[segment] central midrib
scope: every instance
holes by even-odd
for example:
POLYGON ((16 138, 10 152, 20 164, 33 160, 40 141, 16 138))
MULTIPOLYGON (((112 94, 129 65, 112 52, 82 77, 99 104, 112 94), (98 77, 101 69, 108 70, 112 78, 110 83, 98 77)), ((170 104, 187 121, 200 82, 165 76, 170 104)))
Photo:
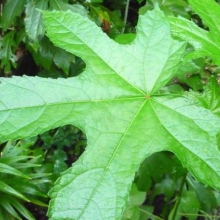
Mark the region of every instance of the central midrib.
POLYGON ((147 98, 144 96, 138 96, 136 97, 130 97, 122 98, 110 99, 98 100, 100 99, 89 100, 75 101, 61 102, 45 103, 40 105, 24 106, 12 108, 0 109, 0 113, 3 112, 7 111, 16 110, 26 109, 43 107, 48 106, 64 105, 75 104, 84 104, 89 103, 87 104, 96 103, 113 102, 130 101, 140 100, 143 99, 143 100, 147 98))

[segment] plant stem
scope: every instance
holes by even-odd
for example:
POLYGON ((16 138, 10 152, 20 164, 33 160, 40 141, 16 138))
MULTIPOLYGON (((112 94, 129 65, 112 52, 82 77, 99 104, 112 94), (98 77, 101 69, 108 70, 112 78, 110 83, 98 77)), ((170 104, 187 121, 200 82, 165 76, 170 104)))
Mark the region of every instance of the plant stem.
POLYGON ((127 0, 126 3, 125 11, 124 20, 124 27, 122 29, 122 35, 124 33, 126 24, 127 22, 128 12, 130 1, 131 0, 127 0))
POLYGON ((171 220, 175 220, 175 216, 176 216, 179 204, 180 204, 181 196, 183 189, 186 179, 187 173, 183 176, 181 183, 178 194, 177 193, 177 197, 178 197, 174 206, 174 207, 173 216, 172 214, 171 220))

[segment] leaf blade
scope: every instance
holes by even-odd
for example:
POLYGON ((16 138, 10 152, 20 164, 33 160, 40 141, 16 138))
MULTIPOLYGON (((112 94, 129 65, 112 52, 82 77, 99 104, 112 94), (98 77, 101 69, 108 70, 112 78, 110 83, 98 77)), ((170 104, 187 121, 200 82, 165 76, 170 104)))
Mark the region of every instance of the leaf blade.
POLYGON ((25 2, 25 0, 7 0, 3 9, 2 16, 2 25, 4 30, 6 30, 12 23, 15 18, 15 17, 20 15, 24 8, 25 2))
POLYGON ((13 175, 22 177, 28 179, 30 179, 30 177, 29 177, 23 173, 16 169, 10 166, 9 166, 6 164, 0 162, 0 173, 5 173, 13 175))
POLYGON ((11 138, 16 139, 23 138, 26 136, 33 136, 55 127, 70 123, 73 124, 72 119, 74 117, 76 122, 75 125, 84 130, 86 129, 78 122, 82 122, 85 115, 85 109, 90 107, 92 103, 106 102, 112 98, 117 100, 120 93, 124 94, 122 100, 127 99, 131 96, 137 97, 138 100, 141 96, 132 88, 123 83, 117 76, 110 82, 107 76, 103 78, 101 83, 96 77, 86 79, 83 77, 75 77, 68 80, 64 79, 59 79, 55 80, 51 79, 45 79, 37 77, 25 77, 14 77, 11 79, 2 79, 0 84, 1 90, 5 92, 0 94, 0 103, 1 117, 0 121, 1 125, 1 130, 0 135, 1 141, 5 141, 11 138), (107 82, 110 90, 103 95, 102 91, 105 87, 102 82, 107 82), (55 118, 53 115, 57 113, 55 118), (20 115, 20 117, 16 117, 16 115, 20 115))
POLYGON ((207 110, 196 106, 191 106, 190 100, 179 98, 174 98, 176 99, 171 99, 164 102, 162 101, 153 103, 153 108, 155 113, 157 117, 161 124, 170 135, 166 135, 175 139, 165 146, 163 147, 174 153, 180 160, 184 167, 185 167, 195 176, 197 180, 201 181, 211 186, 217 190, 220 186, 218 183, 218 181, 220 174, 218 167, 220 166, 220 161, 218 156, 219 152, 218 148, 216 144, 216 137, 219 132, 219 118, 214 115, 207 110), (169 118, 175 119, 177 116, 182 123, 176 125, 169 118))
POLYGON ((86 150, 77 162, 59 178, 50 194, 52 198, 48 213, 51 219, 64 219, 68 218, 83 219, 121 219, 123 212, 128 201, 129 190, 136 171, 144 158, 158 151, 167 150, 172 151, 180 157, 184 165, 201 180, 219 189, 219 181, 213 182, 205 179, 211 175, 206 172, 211 171, 217 181, 220 177, 219 168, 219 160, 211 161, 211 156, 219 155, 215 141, 215 134, 220 128, 220 123, 210 112, 194 106, 179 94, 157 94, 158 90, 165 85, 175 73, 179 67, 184 50, 184 44, 173 40, 170 35, 170 28, 162 12, 158 8, 140 18, 136 39, 130 45, 120 45, 108 39, 93 23, 77 14, 57 12, 44 12, 47 34, 56 45, 80 56, 84 59, 87 65, 86 70, 80 75, 74 78, 57 80, 26 77, 1 80, 0 89, 0 117, 2 124, 0 128, 1 139, 16 138, 34 135, 49 129, 67 124, 72 124, 82 129, 87 134, 88 144, 86 150), (204 162, 206 158, 210 160, 205 164, 205 172, 199 167, 189 165, 204 162), (78 27, 72 27, 69 22, 73 19, 82 26, 78 27), (194 156, 198 151, 196 144, 201 144, 201 156, 194 156), (177 134, 179 125, 183 130, 183 135, 177 134), (212 149, 206 156, 207 146, 212 149), (164 31, 166 35, 158 35, 164 31), (158 57, 160 61, 157 68, 158 57), (86 36, 84 30, 88 31, 86 36), (184 120, 185 124, 181 124, 184 120))
POLYGON ((85 60, 89 72, 90 71, 89 66, 94 65, 92 70, 98 74, 116 74, 133 87, 134 87, 141 93, 155 93, 170 80, 178 69, 180 60, 186 44, 172 40, 169 31, 169 26, 164 15, 157 8, 153 13, 149 12, 148 17, 140 16, 137 28, 137 32, 142 33, 140 34, 146 33, 146 38, 138 38, 139 34, 132 44, 126 45, 121 45, 116 43, 103 34, 100 28, 96 27, 94 23, 83 17, 77 14, 57 12, 44 12, 45 24, 47 32, 47 36, 51 39, 56 46, 61 47, 71 53, 73 53, 85 60), (157 53, 157 56, 151 54, 147 54, 145 48, 141 45, 146 44, 146 39, 149 39, 149 49, 152 45, 157 50, 163 46, 163 53, 157 53), (137 73, 133 76, 131 73, 129 66, 120 66, 122 62, 132 63, 137 73), (71 25, 71 20, 78 20, 80 24, 80 27, 71 25), (144 59, 140 58, 140 54, 145 54, 144 59), (157 72, 161 74, 155 76, 152 72, 157 72), (143 31, 142 29, 144 22, 146 27, 143 31), (172 72, 169 68, 175 66, 177 68, 172 68, 172 72), (85 35, 84 30, 87 30, 87 35, 85 35), (120 54, 114 52, 120 50, 120 54), (164 35, 160 36, 161 31, 164 35), (88 58, 92 56, 93 60, 88 58), (158 62, 158 58, 162 62, 158 62), (104 67, 106 71, 102 71, 104 67), (164 69, 165 65, 168 67, 164 69), (157 27, 155 29, 153 25, 157 27))
POLYGON ((213 39, 208 32, 196 26, 194 23, 183 18, 179 18, 171 17, 169 19, 172 29, 172 33, 173 35, 181 38, 187 41, 197 50, 196 53, 200 53, 200 56, 203 56, 207 55, 211 57, 216 63, 220 63, 219 58, 220 45, 215 41, 213 39))
POLYGON ((209 55, 218 66, 220 63, 219 57, 220 47, 220 43, 219 39, 220 27, 218 20, 218 14, 220 17, 219 9, 219 5, 215 2, 211 0, 204 0, 200 1, 194 0, 190 0, 189 2, 193 9, 200 15, 203 20, 208 26, 211 31, 205 31, 204 29, 197 27, 193 22, 183 18, 179 17, 180 18, 170 17, 169 19, 170 25, 171 23, 172 34, 189 42, 196 50, 196 51, 190 55, 194 55, 192 57, 196 58, 209 55), (211 5, 210 6, 207 11, 207 5, 211 5))
POLYGON ((216 36, 220 35, 220 26, 219 22, 220 12, 220 7, 218 3, 212 0, 200 0, 202 1, 194 0, 189 0, 189 3, 190 5, 193 9, 202 19, 209 28, 211 33, 213 33, 213 37, 214 36, 218 37, 216 36), (208 4, 208 8, 207 6, 208 4))
POLYGON ((25 24, 25 28, 28 35, 31 40, 36 41, 37 41, 38 37, 44 35, 44 29, 42 21, 42 15, 40 11, 36 9, 45 10, 47 9, 48 0, 36 0, 34 1, 30 1, 27 3, 25 13, 26 13, 25 24))

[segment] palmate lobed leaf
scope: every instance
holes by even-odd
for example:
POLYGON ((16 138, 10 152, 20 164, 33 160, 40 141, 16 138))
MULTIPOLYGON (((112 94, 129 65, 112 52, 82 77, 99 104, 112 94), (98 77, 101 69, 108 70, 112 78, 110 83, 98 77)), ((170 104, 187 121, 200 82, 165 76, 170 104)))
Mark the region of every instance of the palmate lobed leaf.
POLYGON ((49 129, 67 124, 72 124, 83 130, 87 134, 88 144, 86 150, 77 162, 59 178, 50 194, 51 198, 50 207, 48 213, 51 219, 106 219, 110 220, 120 219, 125 208, 129 192, 134 175, 143 159, 157 151, 168 150, 174 152, 185 166, 201 181, 215 188, 220 189, 220 164, 219 153, 216 143, 216 135, 220 129, 219 119, 208 110, 194 105, 184 96, 177 94, 160 94, 159 90, 174 76, 180 65, 180 61, 186 45, 172 39, 170 35, 170 28, 162 12, 157 8, 140 17, 137 27, 137 35, 133 43, 126 45, 120 45, 111 40, 93 23, 77 14, 69 12, 44 12, 45 25, 48 36, 54 44, 82 58, 86 63, 86 70, 80 75, 74 78, 56 80, 27 77, 7 79, 1 79, 0 90, 0 137, 2 141, 12 138, 13 139, 36 135, 49 129))

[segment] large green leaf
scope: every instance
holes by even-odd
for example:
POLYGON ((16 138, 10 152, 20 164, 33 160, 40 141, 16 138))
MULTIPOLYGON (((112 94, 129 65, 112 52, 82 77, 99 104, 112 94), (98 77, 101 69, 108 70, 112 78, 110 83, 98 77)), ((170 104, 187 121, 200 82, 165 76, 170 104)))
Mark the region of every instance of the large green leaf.
POLYGON ((194 23, 184 18, 177 18, 171 16, 169 20, 172 28, 172 34, 183 39, 187 41, 192 45, 193 45, 196 50, 192 56, 189 57, 193 57, 207 56, 211 57, 216 64, 220 66, 220 60, 219 56, 220 52, 220 43, 219 39, 220 33, 220 24, 219 20, 220 14, 220 6, 213 0, 189 0, 189 4, 191 5, 194 10, 202 19, 209 29, 209 31, 200 28, 194 23))
POLYGON ((71 12, 45 12, 44 15, 47 34, 54 44, 82 58, 86 63, 86 70, 80 75, 73 78, 57 80, 27 77, 14 77, 10 79, 1 79, 0 90, 0 137, 2 141, 36 135, 49 129, 68 124, 72 124, 83 130, 87 134, 88 144, 86 150, 77 162, 60 177, 50 194, 52 198, 48 214, 51 219, 106 219, 110 220, 120 219, 125 208, 134 175, 142 161, 148 156, 155 152, 165 150, 174 152, 181 161, 198 179, 215 188, 220 189, 220 160, 219 153, 216 143, 216 135, 220 129, 220 120, 208 110, 194 105, 187 97, 176 94, 168 94, 160 93, 160 89, 174 76, 180 65, 180 61, 184 53, 185 45, 172 39, 170 35, 170 28, 164 15, 158 8, 140 17, 137 27, 137 35, 134 41, 128 45, 121 45, 111 40, 92 22, 85 18, 71 12))

